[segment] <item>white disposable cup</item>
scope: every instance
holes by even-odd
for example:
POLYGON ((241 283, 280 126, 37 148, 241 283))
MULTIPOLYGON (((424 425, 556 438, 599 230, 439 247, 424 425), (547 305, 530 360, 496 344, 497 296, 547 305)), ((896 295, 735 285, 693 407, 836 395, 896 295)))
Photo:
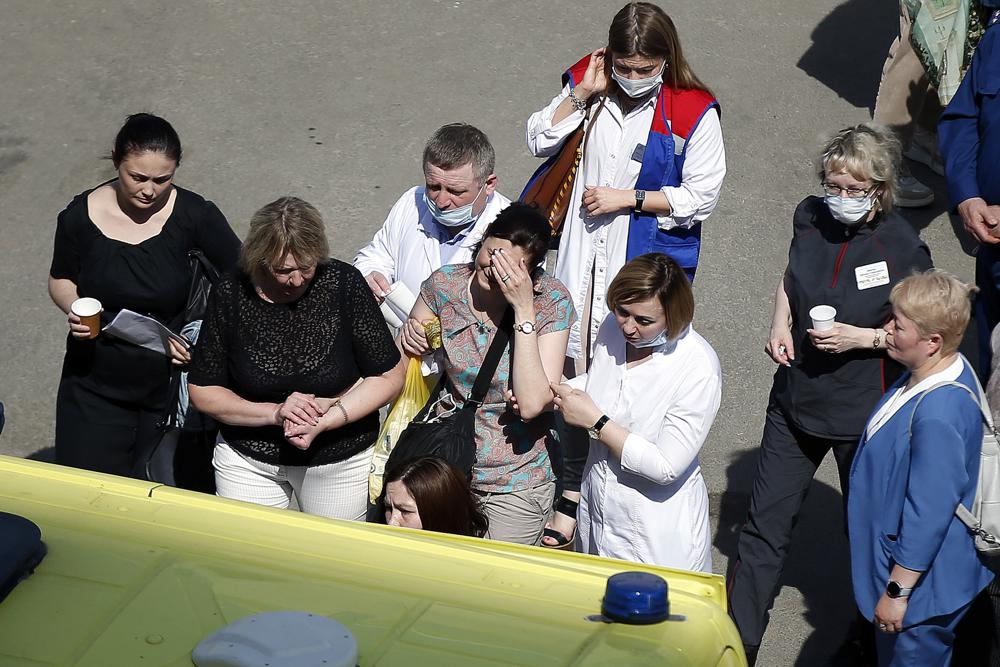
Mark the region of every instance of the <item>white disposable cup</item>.
POLYGON ((835 322, 835 318, 837 313, 836 309, 828 305, 818 305, 810 309, 809 314, 812 320, 812 328, 817 331, 831 330, 835 322))
POLYGON ((81 324, 87 325, 90 329, 90 333, 88 339, 96 338, 100 330, 100 314, 102 310, 102 305, 100 301, 94 298, 86 297, 75 300, 71 305, 71 312, 81 319, 81 324))

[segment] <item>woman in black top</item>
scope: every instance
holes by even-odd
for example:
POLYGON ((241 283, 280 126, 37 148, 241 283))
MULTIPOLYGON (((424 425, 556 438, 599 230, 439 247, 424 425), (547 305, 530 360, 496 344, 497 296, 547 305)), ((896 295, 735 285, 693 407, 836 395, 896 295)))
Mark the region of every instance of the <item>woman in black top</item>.
POLYGON ((56 461, 61 464, 122 475, 141 476, 148 453, 157 438, 155 423, 167 406, 171 363, 186 364, 191 356, 179 345, 173 344, 171 358, 105 334, 89 339, 90 331, 69 308, 78 297, 94 297, 102 303, 101 325, 108 324, 123 307, 155 318, 179 332, 191 281, 187 252, 199 248, 219 270, 228 270, 236 264, 240 242, 217 206, 196 194, 172 184, 182 154, 178 136, 167 120, 148 114, 130 115, 117 136, 111 156, 119 177, 77 196, 59 216, 48 285, 52 299, 68 316, 70 331, 57 399, 56 432, 56 461))
POLYGON ((778 365, 769 402, 748 519, 739 537, 738 556, 730 572, 730 608, 752 665, 765 629, 767 613, 778 591, 779 579, 794 523, 817 467, 832 449, 839 469, 842 493, 847 493, 847 480, 856 447, 868 417, 881 395, 903 370, 884 354, 885 326, 891 316, 889 293, 895 284, 912 273, 932 267, 929 251, 909 224, 891 211, 899 156, 898 142, 889 130, 861 125, 841 131, 827 146, 820 159, 820 177, 826 198, 806 197, 795 210, 788 265, 777 287, 772 325, 766 351, 778 365), (829 330, 813 330, 809 310, 820 304, 836 308, 836 321, 829 330))
POLYGON ((222 423, 214 460, 218 495, 281 508, 288 508, 293 490, 302 511, 336 518, 363 519, 366 511, 368 474, 379 424, 377 411, 401 392, 405 371, 402 357, 362 275, 350 265, 330 258, 322 220, 316 208, 299 199, 285 196, 255 213, 240 258, 241 274, 222 279, 212 293, 188 382, 193 404, 222 423))

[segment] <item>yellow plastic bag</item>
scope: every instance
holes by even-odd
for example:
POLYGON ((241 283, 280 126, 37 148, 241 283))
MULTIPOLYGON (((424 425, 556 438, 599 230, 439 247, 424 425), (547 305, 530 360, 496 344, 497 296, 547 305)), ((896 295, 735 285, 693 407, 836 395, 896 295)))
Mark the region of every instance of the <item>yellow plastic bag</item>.
POLYGON ((435 377, 424 377, 421 371, 421 359, 410 358, 408 366, 403 390, 390 410, 376 440, 369 479, 369 501, 374 503, 381 493, 386 462, 399 437, 428 400, 435 382, 435 377))

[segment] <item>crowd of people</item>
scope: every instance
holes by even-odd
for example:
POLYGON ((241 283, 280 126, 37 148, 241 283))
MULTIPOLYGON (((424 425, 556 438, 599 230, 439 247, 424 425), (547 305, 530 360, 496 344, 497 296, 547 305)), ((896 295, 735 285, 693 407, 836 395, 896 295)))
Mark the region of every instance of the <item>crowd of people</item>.
MULTIPOLYGON (((535 157, 556 158, 581 127, 584 140, 553 262, 553 221, 541 209, 498 193, 494 150, 484 132, 463 122, 444 125, 428 140, 421 159, 425 182, 404 192, 352 265, 331 258, 323 217, 313 205, 289 195, 257 210, 242 244, 215 204, 173 183, 181 160, 181 141, 166 119, 143 113, 130 116, 113 142, 114 179, 78 195, 58 217, 48 290, 70 328, 57 399, 56 458, 62 464, 128 476, 143 477, 178 370, 185 369, 192 406, 219 424, 211 461, 219 496, 325 516, 501 540, 703 572, 712 572, 708 491, 698 459, 723 398, 721 365, 710 343, 695 330, 693 283, 699 260, 702 228, 718 201, 727 169, 719 104, 686 62, 673 21, 656 5, 633 1, 614 15, 606 43, 567 69, 556 95, 527 120, 526 146, 535 157), (401 393, 410 358, 439 379, 425 410, 427 420, 444 419, 468 403, 479 380, 489 379, 483 400, 474 401, 474 462, 468 473, 442 457, 423 456, 390 466, 373 509, 367 489, 381 410, 401 393), (98 330, 73 307, 83 297, 101 301, 101 328, 129 309, 181 332, 190 292, 189 253, 200 250, 223 275, 213 286, 195 346, 171 337, 161 352, 98 330), (390 327, 380 306, 398 289, 416 299, 400 327, 390 327)), ((838 131, 817 155, 818 196, 807 195, 794 210, 787 264, 778 281, 766 351, 776 364, 749 510, 728 575, 730 610, 752 664, 761 645, 800 507, 821 461, 831 451, 838 465, 851 548, 850 568, 859 615, 874 627, 879 665, 948 664, 957 623, 993 578, 953 509, 975 495, 982 431, 976 368, 956 351, 970 317, 973 288, 932 267, 931 253, 896 208, 924 201, 922 185, 901 169, 901 134, 911 150, 914 136, 873 123, 838 131), (836 314, 822 323, 811 312, 820 304, 836 314)), ((984 347, 978 374, 988 371, 990 333, 1000 319, 1000 196, 993 173, 999 155, 997 30, 986 30, 968 73, 941 117, 940 150, 953 204, 978 241, 976 317, 984 347)), ((894 103, 884 80, 876 117, 894 103)))

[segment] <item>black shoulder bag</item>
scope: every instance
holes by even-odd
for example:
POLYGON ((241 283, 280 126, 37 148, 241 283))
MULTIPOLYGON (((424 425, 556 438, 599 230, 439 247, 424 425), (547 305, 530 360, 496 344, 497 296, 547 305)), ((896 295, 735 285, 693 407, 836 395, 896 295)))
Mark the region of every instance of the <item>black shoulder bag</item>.
MULTIPOLYGON (((446 375, 442 375, 442 379, 426 404, 400 436, 386 463, 387 471, 405 462, 424 456, 440 457, 456 467, 470 479, 477 455, 474 430, 476 413, 483 404, 503 353, 509 342, 513 323, 513 310, 508 306, 478 373, 469 397, 460 408, 450 410, 441 415, 433 415, 434 409, 440 400, 439 395, 447 385, 446 375)), ((452 401, 449 393, 444 398, 452 401)))
MULTIPOLYGON (((185 428, 177 423, 181 384, 186 382, 186 376, 180 368, 172 366, 167 406, 157 425, 161 434, 145 461, 142 477, 148 480, 172 486, 214 493, 214 477, 211 472, 211 455, 217 428, 185 428)), ((191 278, 187 303, 178 329, 192 322, 203 319, 211 290, 220 277, 219 272, 200 250, 194 249, 188 252, 191 278)))

